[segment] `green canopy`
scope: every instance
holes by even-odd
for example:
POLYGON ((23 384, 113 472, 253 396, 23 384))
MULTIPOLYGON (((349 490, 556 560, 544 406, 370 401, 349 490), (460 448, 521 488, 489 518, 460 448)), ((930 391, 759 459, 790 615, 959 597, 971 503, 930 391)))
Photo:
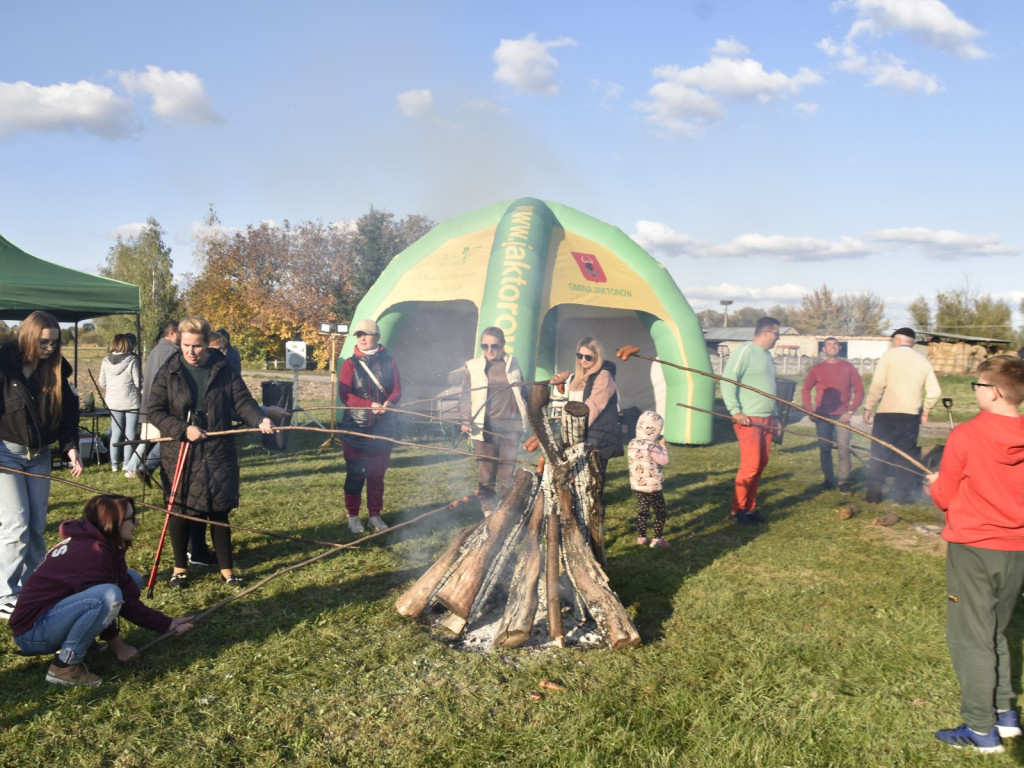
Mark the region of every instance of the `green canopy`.
POLYGON ((137 314, 140 310, 140 292, 137 286, 67 268, 30 255, 0 236, 0 319, 22 320, 35 310, 47 310, 61 322, 78 322, 85 319, 118 314, 137 314))

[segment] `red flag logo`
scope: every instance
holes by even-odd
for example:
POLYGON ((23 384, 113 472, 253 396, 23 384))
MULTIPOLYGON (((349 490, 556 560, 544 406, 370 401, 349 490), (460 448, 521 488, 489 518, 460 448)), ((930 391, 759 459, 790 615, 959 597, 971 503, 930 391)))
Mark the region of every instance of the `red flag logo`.
POLYGON ((607 282, 607 277, 595 255, 573 251, 572 254, 584 278, 589 281, 601 283, 607 282))

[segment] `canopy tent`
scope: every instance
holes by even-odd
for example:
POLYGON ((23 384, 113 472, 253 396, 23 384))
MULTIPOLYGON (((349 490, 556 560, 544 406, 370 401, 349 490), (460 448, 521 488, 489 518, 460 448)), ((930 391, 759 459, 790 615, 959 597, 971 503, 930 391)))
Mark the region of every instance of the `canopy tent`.
POLYGON ((0 236, 0 319, 22 320, 34 310, 46 310, 55 316, 58 321, 76 323, 85 319, 117 314, 138 314, 140 310, 140 292, 137 286, 67 268, 30 255, 0 236))
MULTIPOLYGON (((43 310, 51 313, 58 321, 78 324, 81 320, 117 314, 135 314, 137 330, 141 305, 138 286, 78 271, 43 260, 24 252, 0 235, 0 319, 21 321, 34 311, 43 310)), ((78 343, 76 331, 74 356, 75 384, 77 388, 78 358, 78 343)))
MULTIPOLYGON (((699 320, 664 267, 617 228, 558 203, 524 198, 515 201, 498 203, 444 222, 394 258, 359 304, 352 320, 371 318, 380 324, 383 342, 398 362, 403 381, 403 401, 429 398, 453 383, 450 374, 479 352, 477 343, 482 329, 493 324, 505 332, 508 351, 518 357, 526 380, 546 380, 556 371, 573 370, 578 339, 589 334, 602 342, 607 358, 613 360, 616 347, 635 343, 643 353, 709 373, 711 368, 699 320)), ((618 364, 617 381, 621 408, 656 409, 666 416, 665 437, 673 443, 711 443, 711 416, 675 406, 677 402, 712 410, 715 384, 709 377, 639 360, 618 364)), ((351 355, 355 339, 348 338, 341 355, 351 355)))

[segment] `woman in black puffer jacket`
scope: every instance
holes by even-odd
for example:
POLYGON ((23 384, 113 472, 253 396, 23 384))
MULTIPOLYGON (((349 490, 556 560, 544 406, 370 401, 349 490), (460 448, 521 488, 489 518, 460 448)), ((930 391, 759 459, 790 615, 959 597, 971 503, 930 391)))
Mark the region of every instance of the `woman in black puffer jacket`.
MULTIPOLYGON (((187 440, 190 448, 176 495, 175 510, 226 524, 229 511, 239 503, 239 468, 234 436, 207 437, 207 432, 230 430, 232 409, 243 422, 268 434, 273 433, 273 424, 265 416, 241 378, 218 351, 207 349, 211 327, 202 317, 187 317, 179 323, 181 351, 169 359, 156 376, 147 399, 149 421, 164 435, 180 441, 162 444, 161 459, 165 499, 169 497, 179 451, 187 440)), ((173 517, 169 528, 175 562, 171 585, 182 588, 188 585, 187 569, 188 521, 173 517)), ((212 525, 214 547, 223 582, 240 587, 244 581, 233 573, 230 528, 212 525)))
POLYGON ((581 339, 577 346, 575 372, 570 376, 567 371, 557 374, 550 382, 562 391, 568 384, 568 401, 581 401, 589 408, 587 442, 599 450, 602 474, 601 483, 603 489, 604 475, 610 458, 623 455, 621 431, 619 423, 618 397, 615 379, 616 366, 604 358, 602 345, 595 339, 588 336, 581 339))

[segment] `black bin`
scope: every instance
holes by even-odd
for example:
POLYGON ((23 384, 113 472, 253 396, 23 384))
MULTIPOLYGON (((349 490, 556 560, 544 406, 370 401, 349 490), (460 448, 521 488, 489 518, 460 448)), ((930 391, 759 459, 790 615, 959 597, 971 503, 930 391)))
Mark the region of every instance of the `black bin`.
MULTIPOLYGON (((277 406, 290 411, 292 407, 293 387, 293 382, 269 380, 261 382, 263 406, 277 406)), ((262 435, 262 443, 265 449, 282 451, 286 450, 288 432, 280 431, 270 435, 262 435)), ((288 424, 290 419, 286 418, 282 420, 270 420, 277 426, 283 426, 288 424)))

